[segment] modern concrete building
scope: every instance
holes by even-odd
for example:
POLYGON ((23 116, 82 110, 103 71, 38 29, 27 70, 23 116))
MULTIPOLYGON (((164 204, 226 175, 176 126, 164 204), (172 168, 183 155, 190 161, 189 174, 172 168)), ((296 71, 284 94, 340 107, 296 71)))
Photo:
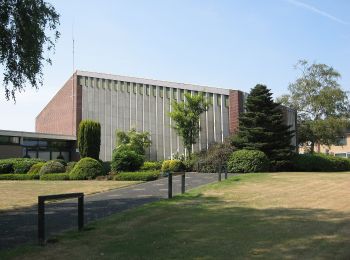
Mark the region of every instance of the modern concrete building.
MULTIPOLYGON (((172 101, 184 101, 184 93, 190 93, 194 95, 203 93, 212 103, 208 111, 201 116, 200 123, 201 130, 199 135, 197 144, 193 147, 195 151, 206 149, 213 143, 222 141, 237 130, 239 114, 243 112, 244 101, 247 94, 238 90, 234 90, 155 80, 106 74, 81 71, 76 71, 36 118, 36 132, 41 133, 60 135, 76 136, 79 123, 84 119, 90 119, 100 122, 102 129, 100 159, 105 160, 111 160, 113 150, 115 146, 115 133, 117 129, 125 131, 135 127, 137 131, 150 131, 152 144, 147 154, 149 160, 160 160, 169 158, 175 153, 185 153, 181 140, 172 127, 172 123, 168 113, 172 108, 172 101)), ((288 108, 284 108, 286 123, 295 128, 296 122, 296 112, 288 108)))

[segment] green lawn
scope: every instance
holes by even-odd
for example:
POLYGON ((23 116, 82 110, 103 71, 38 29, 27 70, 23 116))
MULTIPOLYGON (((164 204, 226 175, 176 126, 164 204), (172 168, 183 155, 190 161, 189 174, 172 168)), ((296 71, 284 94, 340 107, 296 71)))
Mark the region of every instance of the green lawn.
POLYGON ((14 256, 20 259, 245 259, 252 258, 275 259, 288 258, 297 259, 350 259, 350 172, 346 173, 287 173, 253 174, 230 178, 229 180, 205 186, 173 199, 153 203, 115 215, 89 225, 86 231, 80 232, 71 231, 58 237, 58 242, 41 248, 37 246, 25 247, 0 254, 2 259, 14 256))
POLYGON ((94 180, 84 181, 56 181, 22 180, 20 181, 0 181, 0 193, 3 197, 0 201, 0 212, 3 211, 36 205, 39 195, 44 195, 77 192, 84 192, 85 195, 106 191, 127 186, 141 182, 129 181, 98 181, 94 180))

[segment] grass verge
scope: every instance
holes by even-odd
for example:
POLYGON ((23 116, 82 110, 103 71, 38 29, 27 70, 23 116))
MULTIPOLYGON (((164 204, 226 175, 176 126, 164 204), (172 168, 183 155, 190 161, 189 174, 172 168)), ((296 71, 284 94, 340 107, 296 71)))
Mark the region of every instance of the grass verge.
POLYGON ((242 259, 253 258, 276 259, 286 258, 301 259, 326 259, 331 258, 348 259, 350 255, 350 172, 346 173, 284 173, 252 174, 234 177, 220 183, 215 183, 193 190, 182 196, 178 196, 171 200, 164 200, 124 212, 90 224, 86 231, 80 232, 71 231, 58 236, 58 242, 42 248, 37 246, 23 247, 0 254, 0 258, 35 259, 93 259, 97 258, 108 259, 242 259))

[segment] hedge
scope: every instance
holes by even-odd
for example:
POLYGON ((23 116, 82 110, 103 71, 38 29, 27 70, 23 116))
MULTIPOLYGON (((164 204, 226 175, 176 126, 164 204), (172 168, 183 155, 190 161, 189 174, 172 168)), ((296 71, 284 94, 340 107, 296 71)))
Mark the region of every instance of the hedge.
POLYGON ((154 161, 147 161, 141 166, 140 170, 143 171, 148 171, 161 170, 162 164, 162 162, 154 161))
POLYGON ((181 160, 173 159, 175 160, 165 160, 162 165, 162 169, 161 167, 162 172, 176 172, 183 171, 185 170, 185 166, 181 160))
POLYGON ((89 157, 84 157, 86 158, 81 159, 74 167, 72 171, 69 174, 70 179, 75 180, 87 180, 96 178, 97 176, 101 176, 105 173, 104 172, 103 168, 100 162, 94 159, 89 157))
POLYGON ((1 174, 12 173, 27 173, 31 167, 33 165, 39 162, 44 162, 44 160, 35 158, 12 158, 10 159, 6 159, 0 160, 0 172, 1 174))
POLYGON ((69 179, 69 174, 65 173, 50 173, 52 174, 48 174, 42 175, 40 176, 40 180, 51 180, 56 181, 65 180, 69 180, 70 178, 69 179))
POLYGON ((292 161, 292 165, 294 171, 308 171, 312 172, 315 171, 320 172, 343 171, 350 171, 350 159, 332 156, 324 154, 315 153, 313 154, 299 154, 294 157, 292 161))
POLYGON ((14 174, 1 174, 0 176, 0 180, 38 180, 40 177, 40 175, 36 174, 16 174, 12 173, 14 174))
POLYGON ((149 171, 147 172, 123 172, 118 174, 114 176, 114 180, 125 181, 150 181, 155 180, 159 178, 160 174, 158 171, 149 171))
POLYGON ((233 152, 231 155, 228 162, 227 161, 228 172, 237 173, 262 172, 265 172, 269 170, 269 161, 267 157, 264 152, 256 150, 249 150, 243 149, 233 152))

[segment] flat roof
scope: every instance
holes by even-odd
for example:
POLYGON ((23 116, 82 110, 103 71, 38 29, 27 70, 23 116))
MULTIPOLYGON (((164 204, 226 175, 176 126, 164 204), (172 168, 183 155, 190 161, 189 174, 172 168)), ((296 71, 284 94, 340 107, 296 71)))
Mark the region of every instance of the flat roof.
POLYGON ((76 137, 74 136, 66 135, 52 134, 44 133, 30 132, 20 131, 4 130, 0 130, 0 136, 10 136, 23 137, 34 138, 49 139, 66 140, 70 140, 75 141, 76 139, 76 137))
POLYGON ((109 74, 103 73, 92 72, 77 70, 76 72, 77 76, 81 76, 88 77, 112 80, 127 82, 132 82, 142 84, 159 86, 189 90, 196 91, 200 91, 218 94, 229 95, 230 89, 205 86, 198 85, 185 83, 180 83, 158 80, 148 79, 135 77, 116 75, 109 74))

